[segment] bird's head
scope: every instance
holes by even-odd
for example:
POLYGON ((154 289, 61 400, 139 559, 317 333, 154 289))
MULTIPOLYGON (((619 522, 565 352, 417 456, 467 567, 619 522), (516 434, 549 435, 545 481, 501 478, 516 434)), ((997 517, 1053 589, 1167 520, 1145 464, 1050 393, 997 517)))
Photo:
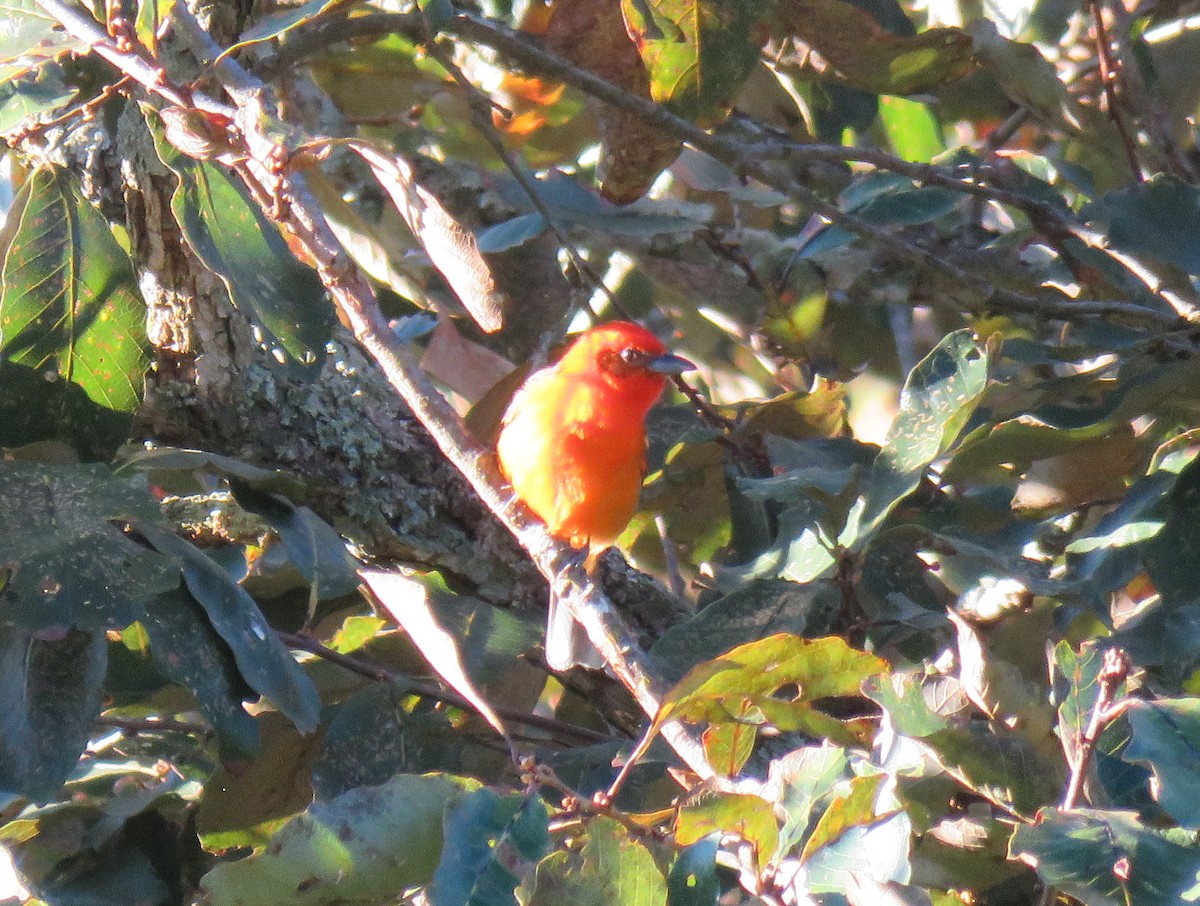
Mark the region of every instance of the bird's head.
POLYGON ((645 328, 629 322, 612 322, 591 329, 581 335, 570 347, 557 366, 560 372, 574 373, 600 383, 627 401, 629 405, 648 410, 662 392, 667 376, 693 369, 694 365, 686 359, 669 353, 661 341, 645 328))

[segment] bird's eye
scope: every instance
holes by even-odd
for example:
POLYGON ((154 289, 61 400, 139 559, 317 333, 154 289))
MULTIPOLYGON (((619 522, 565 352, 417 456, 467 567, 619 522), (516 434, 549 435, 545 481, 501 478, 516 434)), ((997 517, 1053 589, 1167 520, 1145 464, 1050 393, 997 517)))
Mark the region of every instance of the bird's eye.
POLYGON ((628 346, 620 351, 619 356, 624 363, 628 364, 632 364, 639 361, 643 357, 643 353, 638 350, 628 346))

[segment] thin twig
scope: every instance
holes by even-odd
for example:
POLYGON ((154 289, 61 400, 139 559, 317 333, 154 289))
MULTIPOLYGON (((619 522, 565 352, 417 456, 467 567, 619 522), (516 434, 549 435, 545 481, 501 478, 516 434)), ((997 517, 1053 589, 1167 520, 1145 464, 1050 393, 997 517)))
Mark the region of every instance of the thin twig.
POLYGON ((182 733, 191 735, 208 736, 213 733, 212 728, 204 724, 168 719, 126 717, 102 714, 95 719, 97 724, 114 728, 129 736, 145 733, 182 733))
POLYGON ((568 807, 579 813, 608 817, 616 821, 636 836, 652 837, 665 842, 663 836, 655 831, 654 827, 640 824, 622 811, 612 806, 611 802, 600 797, 601 801, 586 797, 563 782, 548 765, 539 763, 533 769, 531 779, 533 783, 553 789, 567 801, 568 807))
MULTIPOLYGON (((903 257, 944 273, 980 294, 977 312, 1004 311, 1052 319, 1111 318, 1153 329, 1179 327, 1179 317, 1200 317, 1197 306, 1181 299, 1167 300, 1174 312, 1168 313, 1121 301, 1068 299, 1051 290, 1038 295, 1022 293, 995 286, 989 280, 892 231, 841 210, 792 178, 784 168, 771 167, 768 159, 782 157, 801 162, 805 160, 858 162, 910 176, 920 182, 993 199, 1027 210, 1038 203, 1023 196, 978 183, 946 169, 903 161, 878 150, 774 141, 753 143, 710 133, 648 99, 636 96, 540 47, 504 25, 465 11, 445 24, 444 31, 495 49, 526 69, 571 85, 606 103, 633 114, 716 159, 803 203, 811 212, 903 257)), ((331 41, 397 32, 416 38, 412 16, 379 14, 320 25, 320 39, 303 35, 282 47, 276 66, 297 60, 300 51, 311 54, 331 41)), ((1069 226, 1091 247, 1104 251, 1107 246, 1080 223, 1069 226)), ((1066 215, 1047 206, 1041 222, 1067 227, 1066 215)), ((1149 286, 1150 291, 1159 296, 1160 288, 1149 286)))
POLYGON ((1118 101, 1116 84, 1121 68, 1114 58, 1112 43, 1109 37, 1105 21, 1102 0, 1089 0, 1089 8, 1095 30, 1098 60, 1102 86, 1105 97, 1107 113, 1117 129, 1131 170, 1135 179, 1139 183, 1144 182, 1145 178, 1136 154, 1136 146, 1121 113, 1118 101))
POLYGON ((1072 759, 1070 781, 1059 810, 1067 811, 1076 808, 1099 737, 1104 728, 1123 711, 1123 703, 1117 701, 1117 696, 1131 669, 1132 663, 1127 653, 1122 648, 1109 648, 1104 653, 1101 667, 1097 677, 1099 689, 1087 727, 1077 742, 1077 749, 1072 759))
MULTIPOLYGON (((372 680, 402 686, 415 694, 466 710, 472 710, 471 704, 456 692, 404 675, 393 672, 364 658, 345 654, 330 648, 308 635, 276 631, 279 637, 289 648, 308 652, 349 671, 372 680)), ((608 741, 612 738, 597 731, 534 714, 501 706, 492 707, 505 720, 576 738, 591 743, 608 741)))
MULTIPOLYGON (((1069 784, 1060 807, 1061 812, 1074 809, 1077 805, 1101 731, 1123 710, 1123 703, 1116 700, 1121 687, 1125 681, 1132 666, 1129 656, 1122 648, 1112 648, 1105 651, 1097 679, 1099 689, 1088 724, 1083 734, 1076 741, 1075 751, 1071 759, 1069 784)), ((1050 884, 1044 884, 1038 900, 1038 906, 1050 906, 1056 895, 1056 888, 1050 884)))

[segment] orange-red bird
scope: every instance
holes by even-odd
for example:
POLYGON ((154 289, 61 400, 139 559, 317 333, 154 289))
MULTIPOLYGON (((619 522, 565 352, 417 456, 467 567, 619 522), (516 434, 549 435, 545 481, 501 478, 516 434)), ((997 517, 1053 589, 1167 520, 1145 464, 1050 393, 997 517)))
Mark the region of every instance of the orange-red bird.
MULTIPOLYGON (((664 389, 666 377, 695 367, 683 358, 669 354, 663 344, 644 327, 623 321, 594 327, 578 337, 557 364, 534 373, 515 395, 505 414, 497 446, 500 467, 521 500, 546 523, 552 534, 578 548, 590 548, 593 556, 612 543, 635 513, 645 468, 645 417, 664 389)), ((604 663, 565 609, 551 595, 545 658, 553 670, 563 671, 576 664, 600 668, 604 663)))

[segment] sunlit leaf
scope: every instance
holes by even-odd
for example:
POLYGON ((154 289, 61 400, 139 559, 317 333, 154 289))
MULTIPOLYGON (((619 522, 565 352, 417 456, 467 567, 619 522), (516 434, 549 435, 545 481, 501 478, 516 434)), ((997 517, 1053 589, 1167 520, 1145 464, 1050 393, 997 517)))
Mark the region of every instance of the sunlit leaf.
POLYGON ((884 663, 873 655, 851 649, 841 638, 832 637, 810 640, 786 634, 779 634, 737 647, 718 658, 693 668, 663 699, 655 720, 656 726, 669 719, 716 723, 741 721, 788 730, 802 729, 809 734, 851 743, 859 742, 867 729, 855 720, 842 721, 827 715, 813 706, 825 697, 858 695, 863 680, 884 671, 884 663), (781 688, 794 686, 798 691, 793 697, 776 697, 781 688))
POLYGON ((558 906, 569 903, 585 906, 608 906, 615 903, 624 906, 661 906, 666 900, 666 882, 649 849, 612 818, 600 817, 588 821, 582 837, 582 846, 575 851, 557 850, 539 864, 529 906, 558 906))
POLYGON ((157 130, 156 149, 164 164, 173 171, 179 183, 172 197, 172 211, 192 252, 224 283, 234 304, 242 308, 261 330, 259 341, 276 359, 310 375, 320 366, 335 316, 317 274, 294 258, 279 232, 226 169, 211 162, 187 157, 166 142, 157 130))
POLYGON ((684 804, 678 812, 675 827, 675 840, 682 845, 694 844, 714 833, 734 833, 753 847, 757 864, 764 865, 775 855, 779 832, 772 805, 758 796, 727 793, 701 795, 695 801, 684 804))
POLYGON ((970 331, 960 330, 948 335, 909 375, 901 395, 900 410, 872 467, 862 522, 864 529, 860 539, 916 487, 930 462, 947 450, 965 426, 986 388, 989 363, 989 353, 973 339, 970 331))
MULTIPOLYGON (((148 366, 144 325, 145 308, 136 290, 132 265, 99 212, 76 194, 68 177, 46 167, 31 175, 13 209, 19 219, 5 256, 0 301, 0 349, 7 369, 18 366, 32 370, 48 382, 42 393, 48 437, 74 440, 89 451, 97 443, 93 433, 100 429, 107 445, 129 428, 130 416, 141 400, 143 376, 148 366), (76 387, 86 395, 86 402, 74 392, 76 387)), ((2 410, 31 405, 28 398, 20 401, 0 392, 2 410)))
POLYGON ((770 5, 762 0, 622 0, 622 11, 628 31, 637 46, 649 74, 651 97, 680 115, 703 125, 711 125, 724 118, 733 97, 757 60, 766 34, 759 28, 770 5))

